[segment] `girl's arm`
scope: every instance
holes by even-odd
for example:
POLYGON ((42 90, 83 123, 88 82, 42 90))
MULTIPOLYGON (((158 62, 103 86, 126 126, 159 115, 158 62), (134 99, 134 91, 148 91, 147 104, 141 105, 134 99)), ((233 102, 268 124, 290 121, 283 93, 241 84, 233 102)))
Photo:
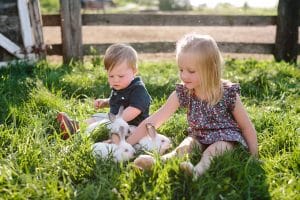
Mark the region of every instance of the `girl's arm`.
POLYGON ((246 141, 249 149, 250 153, 255 156, 258 156, 258 146, 256 132, 254 127, 249 117, 248 116, 247 112, 243 105, 239 96, 238 94, 236 97, 236 101, 234 109, 232 113, 239 126, 246 141))
POLYGON ((129 106, 125 109, 124 110, 122 114, 122 118, 127 122, 132 120, 138 116, 141 112, 141 110, 137 108, 130 106, 129 106))
POLYGON ((147 132, 145 124, 147 123, 151 123, 157 128, 162 124, 169 119, 172 114, 178 109, 179 105, 179 101, 176 92, 174 91, 169 97, 164 105, 157 111, 152 115, 150 116, 141 123, 139 125, 131 136, 128 137, 127 142, 130 144, 136 144, 139 140, 145 136, 147 132))

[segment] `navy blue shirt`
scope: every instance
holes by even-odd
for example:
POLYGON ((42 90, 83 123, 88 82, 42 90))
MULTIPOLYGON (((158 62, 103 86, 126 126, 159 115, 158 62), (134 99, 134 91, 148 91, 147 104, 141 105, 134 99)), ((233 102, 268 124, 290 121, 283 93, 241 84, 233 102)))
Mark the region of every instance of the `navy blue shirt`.
POLYGON ((111 94, 109 98, 110 112, 116 115, 118 112, 121 105, 124 106, 124 109, 128 107, 129 106, 139 109, 141 112, 137 117, 127 123, 130 125, 134 125, 136 126, 149 116, 149 109, 151 101, 151 97, 148 92, 145 86, 140 77, 135 77, 133 81, 130 83, 128 87, 123 89, 119 90, 112 89, 111 94))

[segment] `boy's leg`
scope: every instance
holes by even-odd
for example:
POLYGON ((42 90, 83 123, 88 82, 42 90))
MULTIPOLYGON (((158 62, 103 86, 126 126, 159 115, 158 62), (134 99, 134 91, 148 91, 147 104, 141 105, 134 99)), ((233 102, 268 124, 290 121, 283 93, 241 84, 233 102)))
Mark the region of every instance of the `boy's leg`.
MULTIPOLYGON (((232 142, 222 141, 218 141, 208 146, 203 153, 200 161, 193 169, 194 175, 197 177, 202 175, 209 167, 213 158, 216 156, 221 155, 225 152, 234 148, 234 143, 232 142)), ((190 173, 190 167, 188 170, 188 173, 190 173)))
POLYGON ((61 131, 63 132, 63 139, 68 139, 70 134, 73 134, 79 131, 79 122, 76 121, 71 119, 67 114, 63 112, 59 112, 57 116, 57 120, 60 124, 61 131))
POLYGON ((87 119, 84 121, 87 125, 89 125, 93 123, 97 122, 96 118, 92 117, 87 119))

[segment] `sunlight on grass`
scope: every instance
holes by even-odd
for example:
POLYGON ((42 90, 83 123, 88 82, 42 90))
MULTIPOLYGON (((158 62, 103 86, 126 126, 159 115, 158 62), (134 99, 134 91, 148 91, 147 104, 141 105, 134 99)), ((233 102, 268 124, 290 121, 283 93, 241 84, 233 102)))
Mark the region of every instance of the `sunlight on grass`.
MULTIPOLYGON (((260 156, 259 160, 255 160, 241 147, 213 160, 211 168, 197 182, 180 172, 179 163, 187 158, 179 159, 175 158, 163 164, 156 154, 156 164, 152 170, 144 172, 134 169, 131 162, 117 164, 109 159, 97 160, 91 154, 90 144, 108 138, 107 128, 99 127, 88 139, 84 134, 85 127, 82 121, 95 112, 107 112, 108 109, 95 111, 92 103, 94 98, 108 97, 110 92, 105 71, 102 66, 97 65, 74 63, 68 66, 60 66, 42 62, 32 65, 22 63, 0 70, 0 100, 1 104, 0 121, 0 199, 168 199, 296 199, 299 194, 300 118, 300 104, 299 100, 300 76, 299 66, 268 61, 244 60, 225 60, 224 78, 240 83, 242 88, 242 99, 258 132, 260 156), (58 111, 63 111, 81 123, 82 132, 73 136, 68 140, 62 140, 56 120, 56 116, 58 111)), ((139 72, 153 100, 150 109, 152 114, 164 103, 179 81, 176 64, 172 62, 142 62, 139 67, 139 72)), ((159 128, 159 132, 169 136, 172 140, 174 146, 178 145, 187 134, 186 114, 184 110, 179 110, 172 118, 159 128)), ((189 157, 196 164, 202 154, 196 148, 189 157)))

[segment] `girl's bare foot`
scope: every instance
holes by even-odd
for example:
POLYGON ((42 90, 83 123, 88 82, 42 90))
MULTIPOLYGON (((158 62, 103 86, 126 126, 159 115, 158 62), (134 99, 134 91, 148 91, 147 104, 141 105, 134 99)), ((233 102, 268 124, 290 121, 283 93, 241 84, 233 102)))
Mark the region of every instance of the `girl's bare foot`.
POLYGON ((194 167, 192 163, 188 162, 184 162, 180 163, 180 168, 183 172, 184 170, 184 173, 190 176, 193 176, 194 174, 194 167))
POLYGON ((170 159, 176 156, 176 151, 172 151, 172 152, 166 154, 162 156, 161 157, 162 161, 165 162, 170 159))
POLYGON ((152 168, 155 163, 155 159, 152 156, 148 155, 141 155, 137 157, 134 161, 134 165, 138 168, 144 170, 148 170, 152 168))

